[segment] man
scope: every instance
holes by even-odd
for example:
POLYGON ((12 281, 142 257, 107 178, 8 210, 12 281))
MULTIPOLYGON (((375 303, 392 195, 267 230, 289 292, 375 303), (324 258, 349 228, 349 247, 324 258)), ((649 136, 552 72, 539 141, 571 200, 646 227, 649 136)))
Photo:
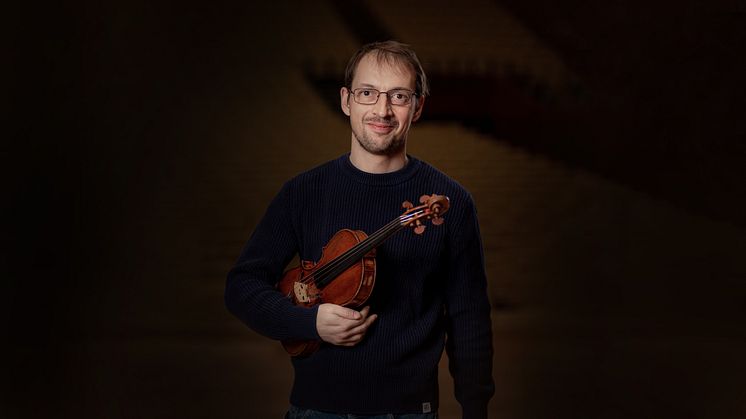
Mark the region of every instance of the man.
POLYGON ((407 136, 412 123, 420 117, 428 91, 427 78, 415 53, 405 44, 391 41, 365 45, 350 59, 340 93, 342 111, 351 119, 351 152, 302 174, 287 182, 275 197, 228 276, 225 298, 229 310, 257 332, 277 340, 321 340, 320 348, 309 356, 292 358, 295 376, 287 418, 393 417, 398 418, 436 418, 438 403, 438 363, 445 346, 449 356, 449 368, 454 378, 456 399, 462 404, 463 418, 487 418, 487 404, 493 393, 491 328, 482 250, 475 208, 468 192, 444 174, 406 153, 407 136), (275 289, 285 267, 296 253, 305 261, 318 261, 327 242, 341 228, 374 232, 403 212, 403 201, 418 202, 420 196, 435 194, 449 196, 451 205, 442 225, 427 225, 423 235, 406 229, 389 238, 376 248, 376 282, 371 297, 361 310, 325 303, 310 308, 297 306, 275 289))

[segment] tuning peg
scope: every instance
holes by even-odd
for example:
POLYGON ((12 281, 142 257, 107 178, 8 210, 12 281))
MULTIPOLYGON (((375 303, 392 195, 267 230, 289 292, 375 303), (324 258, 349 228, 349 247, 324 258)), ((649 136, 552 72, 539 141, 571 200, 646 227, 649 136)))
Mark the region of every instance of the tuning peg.
POLYGON ((426 227, 425 225, 418 225, 418 226, 414 228, 414 232, 419 235, 420 234, 421 234, 425 231, 426 227))
POLYGON ((402 207, 408 210, 409 209, 413 208, 413 204, 409 201, 407 200, 402 203, 402 207))
POLYGON ((436 216, 430 221, 435 225, 439 225, 443 224, 444 220, 443 218, 436 216))

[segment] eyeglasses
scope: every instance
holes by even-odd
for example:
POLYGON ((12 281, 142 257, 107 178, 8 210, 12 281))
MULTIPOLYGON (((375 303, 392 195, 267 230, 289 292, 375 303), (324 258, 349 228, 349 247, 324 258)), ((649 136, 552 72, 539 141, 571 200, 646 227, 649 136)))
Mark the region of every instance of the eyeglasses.
POLYGON ((359 104, 369 105, 376 104, 380 95, 382 94, 386 94, 391 104, 397 106, 405 106, 409 104, 413 97, 417 95, 415 92, 404 89, 396 89, 383 92, 370 88, 360 88, 351 90, 354 101, 359 104))

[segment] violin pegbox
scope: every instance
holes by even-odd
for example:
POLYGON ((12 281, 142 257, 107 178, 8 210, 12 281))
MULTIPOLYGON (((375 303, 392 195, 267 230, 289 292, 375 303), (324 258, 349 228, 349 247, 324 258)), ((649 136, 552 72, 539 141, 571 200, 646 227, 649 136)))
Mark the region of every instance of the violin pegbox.
POLYGON ((444 220, 441 216, 449 209, 449 198, 445 196, 433 194, 431 195, 422 195, 418 201, 422 204, 415 207, 410 201, 404 201, 401 206, 406 209, 403 217, 405 217, 405 225, 413 228, 415 233, 419 235, 425 231, 426 227, 422 220, 430 220, 433 225, 439 225, 443 224, 444 220))

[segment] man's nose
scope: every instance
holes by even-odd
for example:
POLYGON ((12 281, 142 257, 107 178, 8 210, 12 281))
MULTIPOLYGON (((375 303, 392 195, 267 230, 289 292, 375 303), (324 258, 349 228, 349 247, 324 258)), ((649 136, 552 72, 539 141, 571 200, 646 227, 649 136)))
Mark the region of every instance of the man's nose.
POLYGON ((390 101, 387 92, 381 92, 378 97, 378 101, 376 102, 374 110, 377 115, 387 115, 394 112, 392 110, 390 101))

